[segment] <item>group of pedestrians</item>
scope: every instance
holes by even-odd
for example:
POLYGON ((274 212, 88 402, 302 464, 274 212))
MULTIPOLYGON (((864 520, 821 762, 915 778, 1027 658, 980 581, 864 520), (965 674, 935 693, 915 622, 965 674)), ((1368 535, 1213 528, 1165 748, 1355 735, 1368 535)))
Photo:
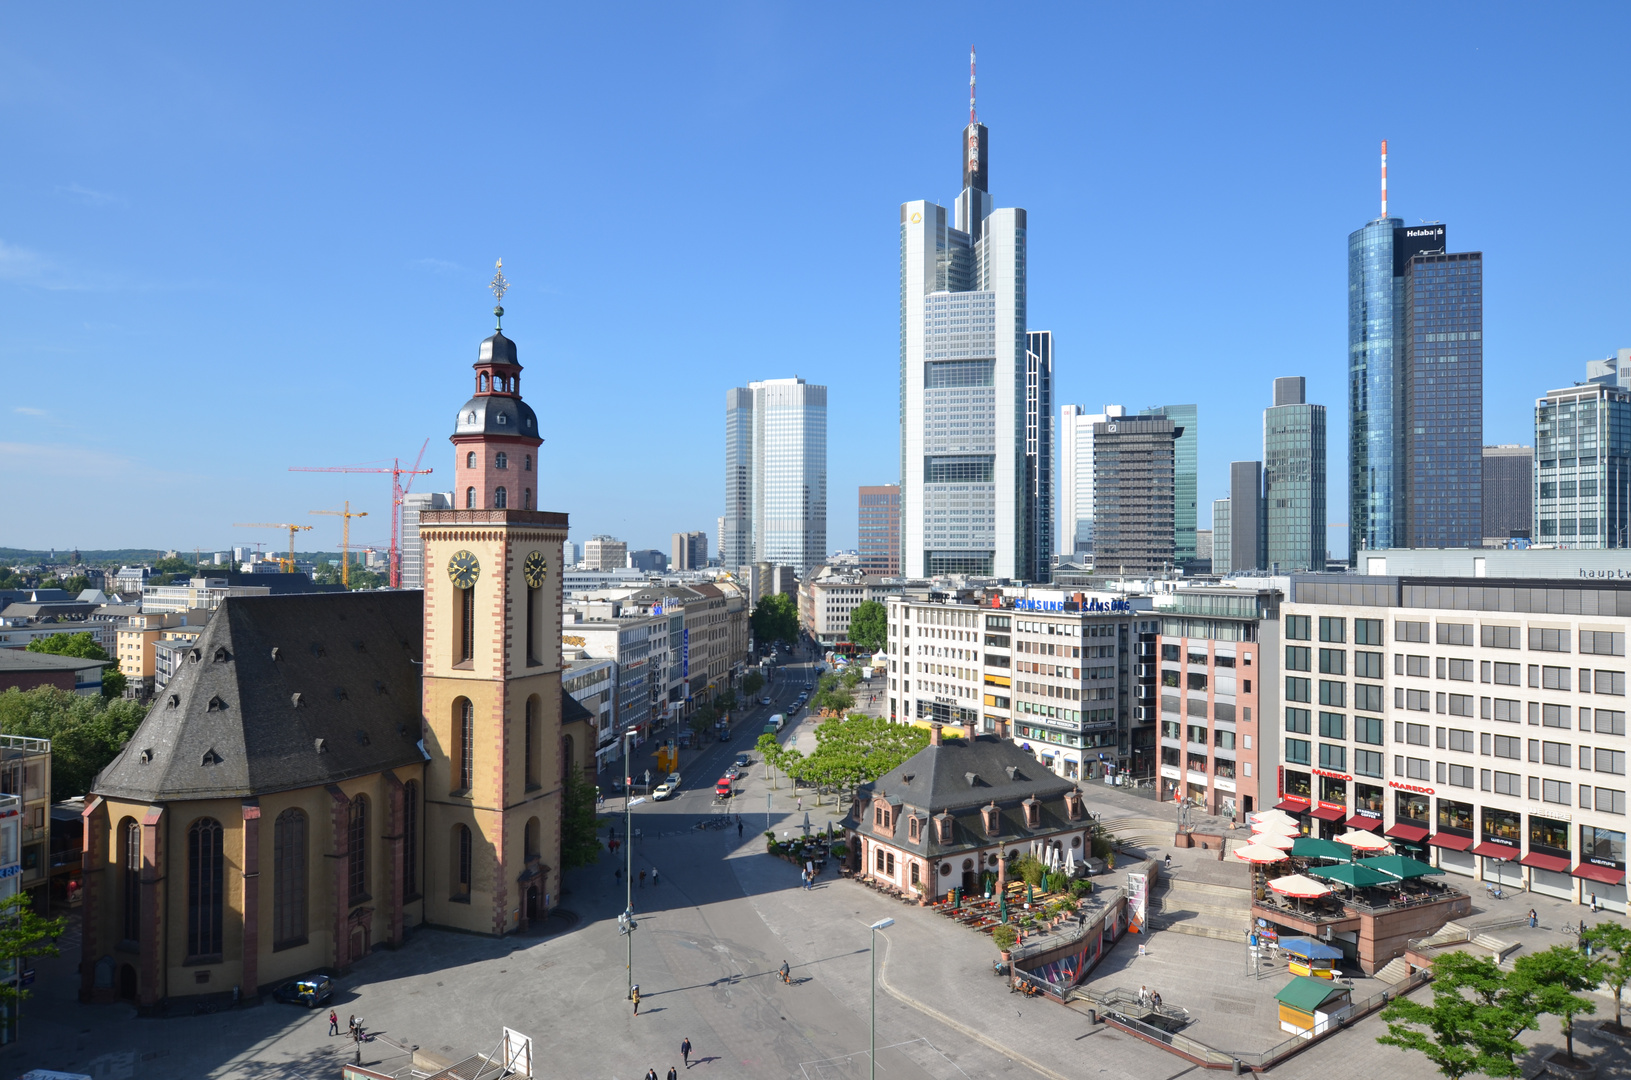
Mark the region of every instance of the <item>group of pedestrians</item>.
MULTIPOLYGON (((364 1021, 353 1014, 349 1016, 347 1035, 357 1042, 366 1041, 364 1021)), ((333 1036, 339 1034, 337 1012, 331 1008, 329 1016, 330 1029, 328 1035, 333 1036)))
POLYGON ((1158 1012, 1161 1008, 1162 1000, 1158 992, 1153 992, 1146 986, 1141 985, 1139 993, 1139 1001, 1141 1005, 1151 1008, 1158 1012))
MULTIPOLYGON (((691 1042, 687 1036, 681 1043, 680 1050, 686 1070, 690 1068, 689 1056, 692 1050, 691 1042)), ((678 1074, 676 1068, 671 1065, 666 1074, 666 1080, 677 1080, 678 1074)), ((643 1080, 659 1080, 658 1074, 653 1069, 649 1068, 643 1080)))

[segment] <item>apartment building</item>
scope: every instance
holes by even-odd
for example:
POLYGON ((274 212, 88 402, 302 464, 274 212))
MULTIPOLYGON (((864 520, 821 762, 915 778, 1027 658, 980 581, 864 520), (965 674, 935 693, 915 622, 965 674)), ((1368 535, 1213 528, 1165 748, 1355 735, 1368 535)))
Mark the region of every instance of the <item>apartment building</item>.
POLYGON ((808 579, 799 585, 798 600, 800 622, 806 634, 823 646, 848 641, 850 617, 855 608, 868 601, 883 602, 887 597, 902 593, 904 586, 899 578, 887 578, 863 573, 857 570, 838 570, 829 566, 820 568, 808 579))
MULTIPOLYGON (((1092 596, 1026 589, 965 596, 949 602, 936 597, 889 597, 889 715, 891 720, 921 724, 976 725, 977 731, 1007 736, 1060 776, 1080 778, 1130 770, 1133 764, 1133 654, 1140 643, 1153 655, 1158 627, 1147 598, 1092 596)), ((1153 750, 1154 724, 1148 722, 1144 751, 1153 750)))
POLYGON ((1278 740, 1271 738, 1266 746, 1259 730, 1267 709, 1272 733, 1276 702, 1275 665, 1279 592, 1271 587, 1255 588, 1245 583, 1241 587, 1187 588, 1157 599, 1160 623, 1160 799, 1185 801, 1210 813, 1229 816, 1244 815, 1263 808, 1259 786, 1264 771, 1274 769, 1278 740))
POLYGON ((1624 911, 1626 804, 1626 631, 1631 622, 1631 580, 1610 580, 1309 575, 1292 579, 1290 599, 1280 607, 1284 652, 1284 706, 1275 792, 1283 809, 1328 821, 1362 811, 1396 843, 1452 874, 1624 911))

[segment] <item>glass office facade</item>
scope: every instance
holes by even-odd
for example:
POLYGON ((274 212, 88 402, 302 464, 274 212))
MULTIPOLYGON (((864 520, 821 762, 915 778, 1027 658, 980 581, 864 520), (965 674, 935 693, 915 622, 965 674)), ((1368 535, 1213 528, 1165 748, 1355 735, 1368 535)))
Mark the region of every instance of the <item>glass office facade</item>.
POLYGON ((1402 219, 1388 218, 1374 221, 1349 235, 1348 283, 1350 551, 1398 547, 1395 529, 1396 499, 1395 469, 1402 452, 1402 433, 1395 421, 1399 405, 1395 374, 1395 305, 1399 288, 1394 275, 1394 232, 1403 225, 1402 219))
POLYGON ((1482 508, 1482 262, 1481 253, 1415 254, 1405 266, 1403 323, 1405 347, 1404 377, 1406 454, 1403 461, 1407 497, 1405 547, 1479 547, 1483 533, 1482 508))
POLYGON ((1198 408, 1194 403, 1153 407, 1145 411, 1149 414, 1167 417, 1183 430, 1174 443, 1174 559, 1181 566, 1197 559, 1198 439, 1198 408))
POLYGON ((1280 573, 1324 569, 1326 550, 1326 421, 1324 405, 1296 403, 1272 406, 1264 411, 1264 488, 1267 568, 1280 573))
POLYGON ((1534 541, 1564 548, 1620 548, 1631 546, 1631 391, 1597 383, 1551 391, 1536 402, 1534 465, 1534 541))
POLYGON ((1053 342, 1051 331, 1031 331, 1027 333, 1025 480, 1027 551, 1023 575, 1027 581, 1050 582, 1053 556, 1053 342))

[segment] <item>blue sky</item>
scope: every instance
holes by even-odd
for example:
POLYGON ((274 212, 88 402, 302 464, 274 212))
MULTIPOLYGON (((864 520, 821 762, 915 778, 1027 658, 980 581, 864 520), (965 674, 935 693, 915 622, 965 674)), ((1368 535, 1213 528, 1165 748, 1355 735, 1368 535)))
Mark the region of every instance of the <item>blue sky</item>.
POLYGON ((492 304, 484 287, 499 256, 514 287, 504 303, 544 435, 540 504, 571 513, 577 539, 602 531, 666 551, 672 530, 714 528, 722 508, 723 390, 748 380, 796 375, 829 385, 829 546, 854 545, 856 485, 897 479, 898 203, 955 198, 970 40, 980 51, 980 118, 989 125, 995 201, 1029 209, 1031 326, 1056 332, 1058 402, 1200 403, 1202 525, 1234 459, 1256 458, 1273 376, 1301 373, 1330 413, 1330 521, 1346 521, 1345 235, 1377 214, 1377 142, 1389 139, 1391 211, 1407 221, 1446 220, 1452 250, 1483 250, 1486 262, 1486 442, 1529 441, 1531 400, 1630 340, 1624 6, 1434 5, 1395 10, 1331 5, 491 5, 322 7, 11 5, 0 9, 0 342, 0 546, 225 546, 262 537, 233 521, 312 520, 311 546, 338 546, 338 521, 306 516, 347 499, 372 515, 352 530, 358 541, 388 540, 388 477, 291 474, 285 468, 413 458, 428 436, 432 486, 448 487, 450 432, 492 304))

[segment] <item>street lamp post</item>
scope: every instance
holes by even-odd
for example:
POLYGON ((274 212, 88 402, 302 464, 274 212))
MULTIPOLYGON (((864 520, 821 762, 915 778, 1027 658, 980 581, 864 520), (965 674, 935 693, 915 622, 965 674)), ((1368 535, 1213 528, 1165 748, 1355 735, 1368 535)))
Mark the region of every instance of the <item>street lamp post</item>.
POLYGON ((627 731, 624 736, 625 748, 625 836, 626 864, 625 877, 626 889, 625 932, 628 940, 627 989, 627 999, 632 1000, 632 947, 634 924, 632 908, 632 842, 631 815, 633 798, 632 791, 633 766, 632 761, 633 731, 627 731))
POLYGON ((869 1047, 870 1080, 875 1080, 876 1070, 876 931, 893 926, 893 918, 885 918, 870 925, 871 935, 871 947, 869 955, 869 964, 871 976, 870 1040, 869 1047))

